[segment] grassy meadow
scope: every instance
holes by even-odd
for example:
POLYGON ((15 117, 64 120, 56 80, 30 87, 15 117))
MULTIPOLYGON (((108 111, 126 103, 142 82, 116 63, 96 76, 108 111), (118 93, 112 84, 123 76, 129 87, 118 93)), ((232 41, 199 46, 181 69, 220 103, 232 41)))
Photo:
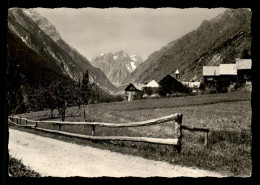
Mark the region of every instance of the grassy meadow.
MULTIPOLYGON (((179 97, 158 99, 138 100, 130 102, 122 102, 95 104, 88 105, 86 109, 87 117, 87 121, 93 121, 117 123, 124 123, 136 121, 142 121, 178 113, 183 114, 183 124, 191 126, 204 127, 210 128, 208 148, 203 145, 204 141, 204 134, 200 132, 191 132, 186 130, 183 132, 182 147, 182 153, 177 153, 172 146, 165 146, 153 144, 122 142, 98 142, 84 141, 81 139, 71 138, 64 136, 57 136, 53 134, 45 133, 39 133, 39 134, 81 144, 85 144, 101 148, 128 154, 140 156, 151 159, 167 161, 169 163, 211 170, 234 176, 250 176, 252 167, 251 160, 251 144, 252 140, 251 135, 251 94, 247 92, 231 92, 233 93, 212 94, 196 96, 179 97)), ((158 125, 141 127, 121 128, 114 128, 96 127, 96 135, 108 135, 142 136, 151 137, 170 138, 174 137, 174 124, 169 122, 158 125)), ((69 107, 66 111, 66 121, 84 121, 83 114, 83 107, 69 107)), ((50 110, 35 112, 22 114, 17 116, 25 117, 35 120, 48 119, 50 115, 50 110)), ((90 134, 92 129, 87 126, 62 126, 60 130, 83 134, 90 134)), ((58 130, 56 125, 49 125, 39 123, 39 127, 58 130)), ((38 131, 22 128, 18 128, 30 132, 38 132, 38 131)), ((58 117, 57 112, 53 113, 58 117)), ((53 120, 60 120, 59 117, 53 120)))
POLYGON ((22 161, 15 158, 9 155, 9 168, 8 170, 9 176, 14 177, 41 177, 41 175, 33 170, 32 170, 28 167, 25 166, 22 162, 22 161))

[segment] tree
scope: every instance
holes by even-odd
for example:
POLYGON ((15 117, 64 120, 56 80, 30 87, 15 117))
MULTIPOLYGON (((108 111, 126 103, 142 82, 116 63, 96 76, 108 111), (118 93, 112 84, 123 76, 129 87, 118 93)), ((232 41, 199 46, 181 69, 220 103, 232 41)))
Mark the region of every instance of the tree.
POLYGON ((241 53, 241 58, 244 59, 251 59, 251 57, 248 50, 244 49, 242 55, 241 53))
POLYGON ((199 90, 203 93, 205 91, 206 87, 204 82, 203 81, 200 83, 199 90))
POLYGON ((50 107, 51 113, 51 120, 53 117, 53 113, 54 109, 56 109, 55 97, 54 99, 53 97, 55 94, 55 86, 53 82, 49 87, 49 91, 48 94, 49 92, 47 99, 46 97, 46 102, 48 106, 49 109, 50 107))
POLYGON ((49 107, 48 101, 46 100, 50 99, 48 97, 48 91, 47 89, 40 86, 39 88, 34 90, 33 92, 29 97, 30 101, 29 102, 30 109, 36 111, 42 110, 44 108, 49 107))
POLYGON ((55 84, 52 84, 50 88, 50 97, 49 102, 52 103, 51 105, 49 104, 52 111, 55 109, 57 109, 58 110, 61 117, 61 120, 64 121, 65 119, 65 113, 68 103, 68 99, 70 99, 70 94, 65 88, 61 87, 63 86, 59 83, 55 84))
POLYGON ((83 75, 82 84, 80 93, 81 95, 82 103, 84 110, 84 119, 86 119, 85 110, 85 104, 86 106, 89 102, 89 101, 91 94, 91 90, 92 88, 90 82, 89 84, 89 79, 88 70, 86 70, 86 71, 83 75))
POLYGON ((73 97, 73 100, 78 106, 80 110, 80 107, 83 102, 81 95, 81 86, 80 79, 78 79, 78 84, 74 84, 73 95, 72 93, 73 97))

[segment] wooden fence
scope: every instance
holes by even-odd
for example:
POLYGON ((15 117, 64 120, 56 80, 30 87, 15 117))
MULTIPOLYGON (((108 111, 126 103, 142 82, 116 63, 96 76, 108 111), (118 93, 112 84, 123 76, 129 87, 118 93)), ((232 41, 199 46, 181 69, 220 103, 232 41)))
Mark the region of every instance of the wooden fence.
POLYGON ((172 115, 140 122, 124 123, 112 123, 90 122, 72 122, 50 121, 40 121, 30 120, 26 118, 21 118, 14 116, 9 116, 9 122, 17 126, 22 127, 27 127, 35 129, 52 133, 55 133, 72 137, 94 140, 115 141, 124 141, 141 142, 174 146, 179 153, 181 150, 181 145, 183 133, 184 129, 192 131, 199 131, 206 132, 205 140, 205 144, 207 147, 208 139, 208 135, 209 129, 193 127, 182 125, 182 119, 183 115, 177 113, 172 115), (95 131, 96 127, 120 128, 125 127, 137 127, 153 125, 158 124, 164 123, 166 122, 172 122, 174 127, 174 138, 162 138, 140 137, 118 136, 96 136, 95 131), (87 125, 92 127, 91 135, 86 135, 67 132, 61 131, 61 127, 64 125, 87 125), (39 123, 49 124, 53 124, 58 125, 58 130, 54 130, 42 128, 39 127, 39 123), (23 120, 23 125, 22 123, 23 120))
MULTIPOLYGON (((181 130, 180 128, 181 132, 182 132, 182 130, 196 131, 203 132, 204 132, 204 139, 205 137, 204 141, 204 144, 207 148, 208 146, 208 138, 209 130, 208 128, 198 127, 194 127, 185 125, 181 125, 181 130)), ((184 133, 180 133, 182 134, 184 133)))

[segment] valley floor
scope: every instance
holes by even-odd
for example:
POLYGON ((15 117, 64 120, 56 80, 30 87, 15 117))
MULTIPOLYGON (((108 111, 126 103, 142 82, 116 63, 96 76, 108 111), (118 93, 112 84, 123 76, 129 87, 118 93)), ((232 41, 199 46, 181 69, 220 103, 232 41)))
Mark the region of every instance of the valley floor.
MULTIPOLYGON (((210 128, 209 136, 208 149, 204 145, 204 133, 184 131, 182 141, 182 151, 179 155, 171 146, 156 145, 140 143, 122 142, 99 142, 97 143, 86 140, 81 140, 69 137, 63 137, 53 134, 45 133, 30 129, 20 128, 18 129, 28 132, 69 142, 74 142, 81 145, 86 145, 134 156, 142 157, 151 160, 155 160, 167 162, 173 165, 178 165, 197 168, 211 171, 215 171, 230 176, 250 176, 252 172, 251 143, 252 143, 251 124, 251 118, 252 114, 251 105, 251 93, 228 93, 198 96, 144 100, 129 102, 121 102, 101 104, 94 104, 88 105, 87 112, 87 120, 91 121, 121 123, 146 120, 165 116, 176 113, 183 113, 183 124, 193 126, 210 128)), ((173 126, 171 122, 158 125, 144 127, 130 128, 112 128, 96 127, 96 136, 109 136, 118 135, 148 137, 173 138, 173 126)), ((83 121, 83 108, 73 107, 69 107, 66 112, 66 121, 83 121)), ((62 126, 61 131, 91 135, 91 127, 71 126, 62 126)), ((17 116, 27 117, 32 120, 49 119, 50 110, 22 114, 17 116)), ((57 126, 53 125, 39 124, 40 127, 57 130, 57 126)), ((54 120, 60 120, 59 117, 54 120)))

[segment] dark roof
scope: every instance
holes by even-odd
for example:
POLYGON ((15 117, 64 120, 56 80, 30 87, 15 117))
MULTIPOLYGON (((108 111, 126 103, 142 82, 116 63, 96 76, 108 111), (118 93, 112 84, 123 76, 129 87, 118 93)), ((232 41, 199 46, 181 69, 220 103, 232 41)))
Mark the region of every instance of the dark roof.
POLYGON ((142 91, 142 90, 144 86, 144 84, 134 83, 130 83, 125 89, 125 91, 142 91), (130 88, 133 87, 132 89, 130 88))
POLYGON ((163 89, 164 89, 169 92, 177 91, 178 92, 182 92, 186 91, 187 88, 178 80, 171 75, 169 74, 166 75, 166 76, 159 81, 159 83, 163 89))
POLYGON ((172 79, 174 81, 179 81, 177 79, 170 74, 168 74, 162 78, 158 83, 159 84, 163 82, 164 80, 168 79, 172 79))

